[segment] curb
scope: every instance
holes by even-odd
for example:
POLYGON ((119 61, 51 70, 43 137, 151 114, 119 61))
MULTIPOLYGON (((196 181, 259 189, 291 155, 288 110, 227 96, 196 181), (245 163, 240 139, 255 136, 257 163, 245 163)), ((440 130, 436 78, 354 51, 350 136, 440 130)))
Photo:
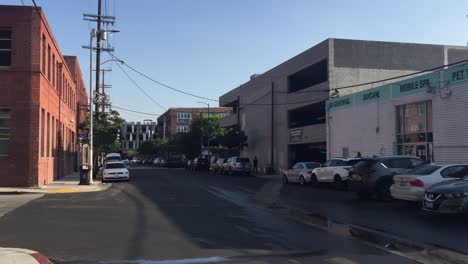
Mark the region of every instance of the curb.
POLYGON ((53 264, 46 256, 38 252, 32 250, 17 248, 8 248, 0 247, 0 263, 19 264, 53 264))
POLYGON ((407 258, 420 263, 441 264, 464 264, 468 263, 468 255, 454 250, 433 245, 415 242, 401 237, 368 227, 338 222, 332 220, 325 216, 317 214, 312 214, 297 208, 290 208, 277 204, 266 207, 270 210, 281 213, 294 220, 313 227, 321 229, 327 232, 333 233, 338 235, 360 240, 370 245, 407 258))
POLYGON ((79 188, 74 187, 54 189, 29 188, 17 188, 19 189, 11 188, 4 188, 8 190, 1 190, 1 187, 0 190, 0 195, 9 195, 32 194, 59 194, 78 193, 93 192, 102 191, 106 190, 112 186, 112 185, 113 184, 109 183, 107 184, 100 184, 95 187, 92 189, 83 190, 79 188))

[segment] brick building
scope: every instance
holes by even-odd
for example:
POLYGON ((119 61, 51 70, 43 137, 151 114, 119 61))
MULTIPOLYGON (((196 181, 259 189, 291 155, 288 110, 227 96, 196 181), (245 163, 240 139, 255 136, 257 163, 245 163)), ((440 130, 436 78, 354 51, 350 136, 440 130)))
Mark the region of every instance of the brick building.
MULTIPOLYGON (((0 186, 41 186, 70 173, 76 168, 76 157, 77 145, 76 134, 78 122, 79 103, 83 104, 87 102, 85 88, 78 62, 76 57, 63 57, 44 14, 39 7, 40 17, 35 8, 26 6, 12 6, 0 5, 0 168, 0 186)), ((84 121, 83 112, 79 119, 84 121)))
MULTIPOLYGON (((166 131, 165 135, 167 139, 173 137, 178 133, 182 133, 190 131, 189 130, 192 119, 194 117, 201 114, 208 115, 208 108, 171 108, 164 113, 157 119, 158 123, 158 134, 160 138, 164 138, 164 127, 166 131)), ((210 116, 214 116, 225 117, 232 113, 232 107, 214 107, 209 109, 210 116)))

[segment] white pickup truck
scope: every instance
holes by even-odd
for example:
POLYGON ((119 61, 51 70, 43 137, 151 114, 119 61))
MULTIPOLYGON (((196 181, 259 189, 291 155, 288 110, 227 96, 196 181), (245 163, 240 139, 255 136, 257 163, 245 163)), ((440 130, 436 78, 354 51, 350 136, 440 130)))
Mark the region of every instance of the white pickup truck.
POLYGON ((324 163, 321 167, 315 168, 312 172, 311 179, 312 183, 323 182, 333 182, 334 186, 338 189, 342 189, 346 187, 346 184, 348 180, 349 174, 349 169, 361 160, 357 158, 333 158, 324 163))

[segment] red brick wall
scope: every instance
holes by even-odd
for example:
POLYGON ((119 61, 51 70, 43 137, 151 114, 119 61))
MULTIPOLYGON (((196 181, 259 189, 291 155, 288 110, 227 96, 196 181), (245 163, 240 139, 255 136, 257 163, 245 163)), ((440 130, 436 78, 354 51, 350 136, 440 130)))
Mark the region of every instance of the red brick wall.
MULTIPOLYGON (((2 96, 0 96, 0 107, 7 107, 11 109, 10 133, 11 133, 8 156, 0 157, 0 167, 5 169, 0 171, 0 186, 41 186, 50 182, 62 175, 67 175, 73 171, 73 156, 77 146, 70 146, 71 142, 76 142, 77 110, 76 100, 80 98, 76 89, 73 76, 80 76, 77 82, 83 83, 77 62, 73 73, 69 70, 53 36, 48 34, 52 32, 48 25, 42 23, 34 8, 19 6, 0 6, 0 28, 12 28, 12 66, 7 69, 0 69, 0 85, 2 96), (51 59, 55 56, 55 83, 52 76, 54 68, 51 64, 51 76, 49 80, 42 66, 42 38, 43 34, 51 51, 51 59), (47 133, 41 134, 42 108, 45 113, 45 122, 47 126, 47 113, 49 117, 49 151, 45 151, 45 156, 41 155, 41 144, 43 140, 47 147, 47 133), (66 130, 61 144, 59 130, 56 125, 58 120, 66 130), (61 78, 57 78, 57 72, 63 73, 67 89, 62 89, 61 78), (62 70, 59 70, 57 63, 62 63, 62 70), (62 151, 57 151, 60 145, 64 146, 62 151), (71 132, 75 133, 73 139, 71 132)), ((45 13, 42 13, 45 21, 45 13)))

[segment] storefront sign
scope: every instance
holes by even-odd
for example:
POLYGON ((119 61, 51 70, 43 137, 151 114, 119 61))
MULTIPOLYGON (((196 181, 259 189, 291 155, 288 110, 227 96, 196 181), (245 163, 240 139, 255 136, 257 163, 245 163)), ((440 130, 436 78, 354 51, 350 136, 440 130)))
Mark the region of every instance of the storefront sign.
POLYGON ((289 132, 289 141, 292 142, 302 142, 302 128, 298 129, 290 129, 289 132))
POLYGON ((414 94, 438 91, 438 89, 455 85, 468 82, 468 64, 463 64, 465 65, 456 66, 401 81, 366 90, 353 94, 329 99, 326 104, 326 110, 329 111, 337 110, 347 108, 353 105, 359 105, 384 101, 390 99, 414 94))
POLYGON ((342 96, 344 97, 340 97, 329 100, 328 104, 327 105, 327 109, 329 110, 333 108, 333 109, 340 108, 340 109, 343 108, 350 106, 352 102, 352 97, 350 96, 342 96))

